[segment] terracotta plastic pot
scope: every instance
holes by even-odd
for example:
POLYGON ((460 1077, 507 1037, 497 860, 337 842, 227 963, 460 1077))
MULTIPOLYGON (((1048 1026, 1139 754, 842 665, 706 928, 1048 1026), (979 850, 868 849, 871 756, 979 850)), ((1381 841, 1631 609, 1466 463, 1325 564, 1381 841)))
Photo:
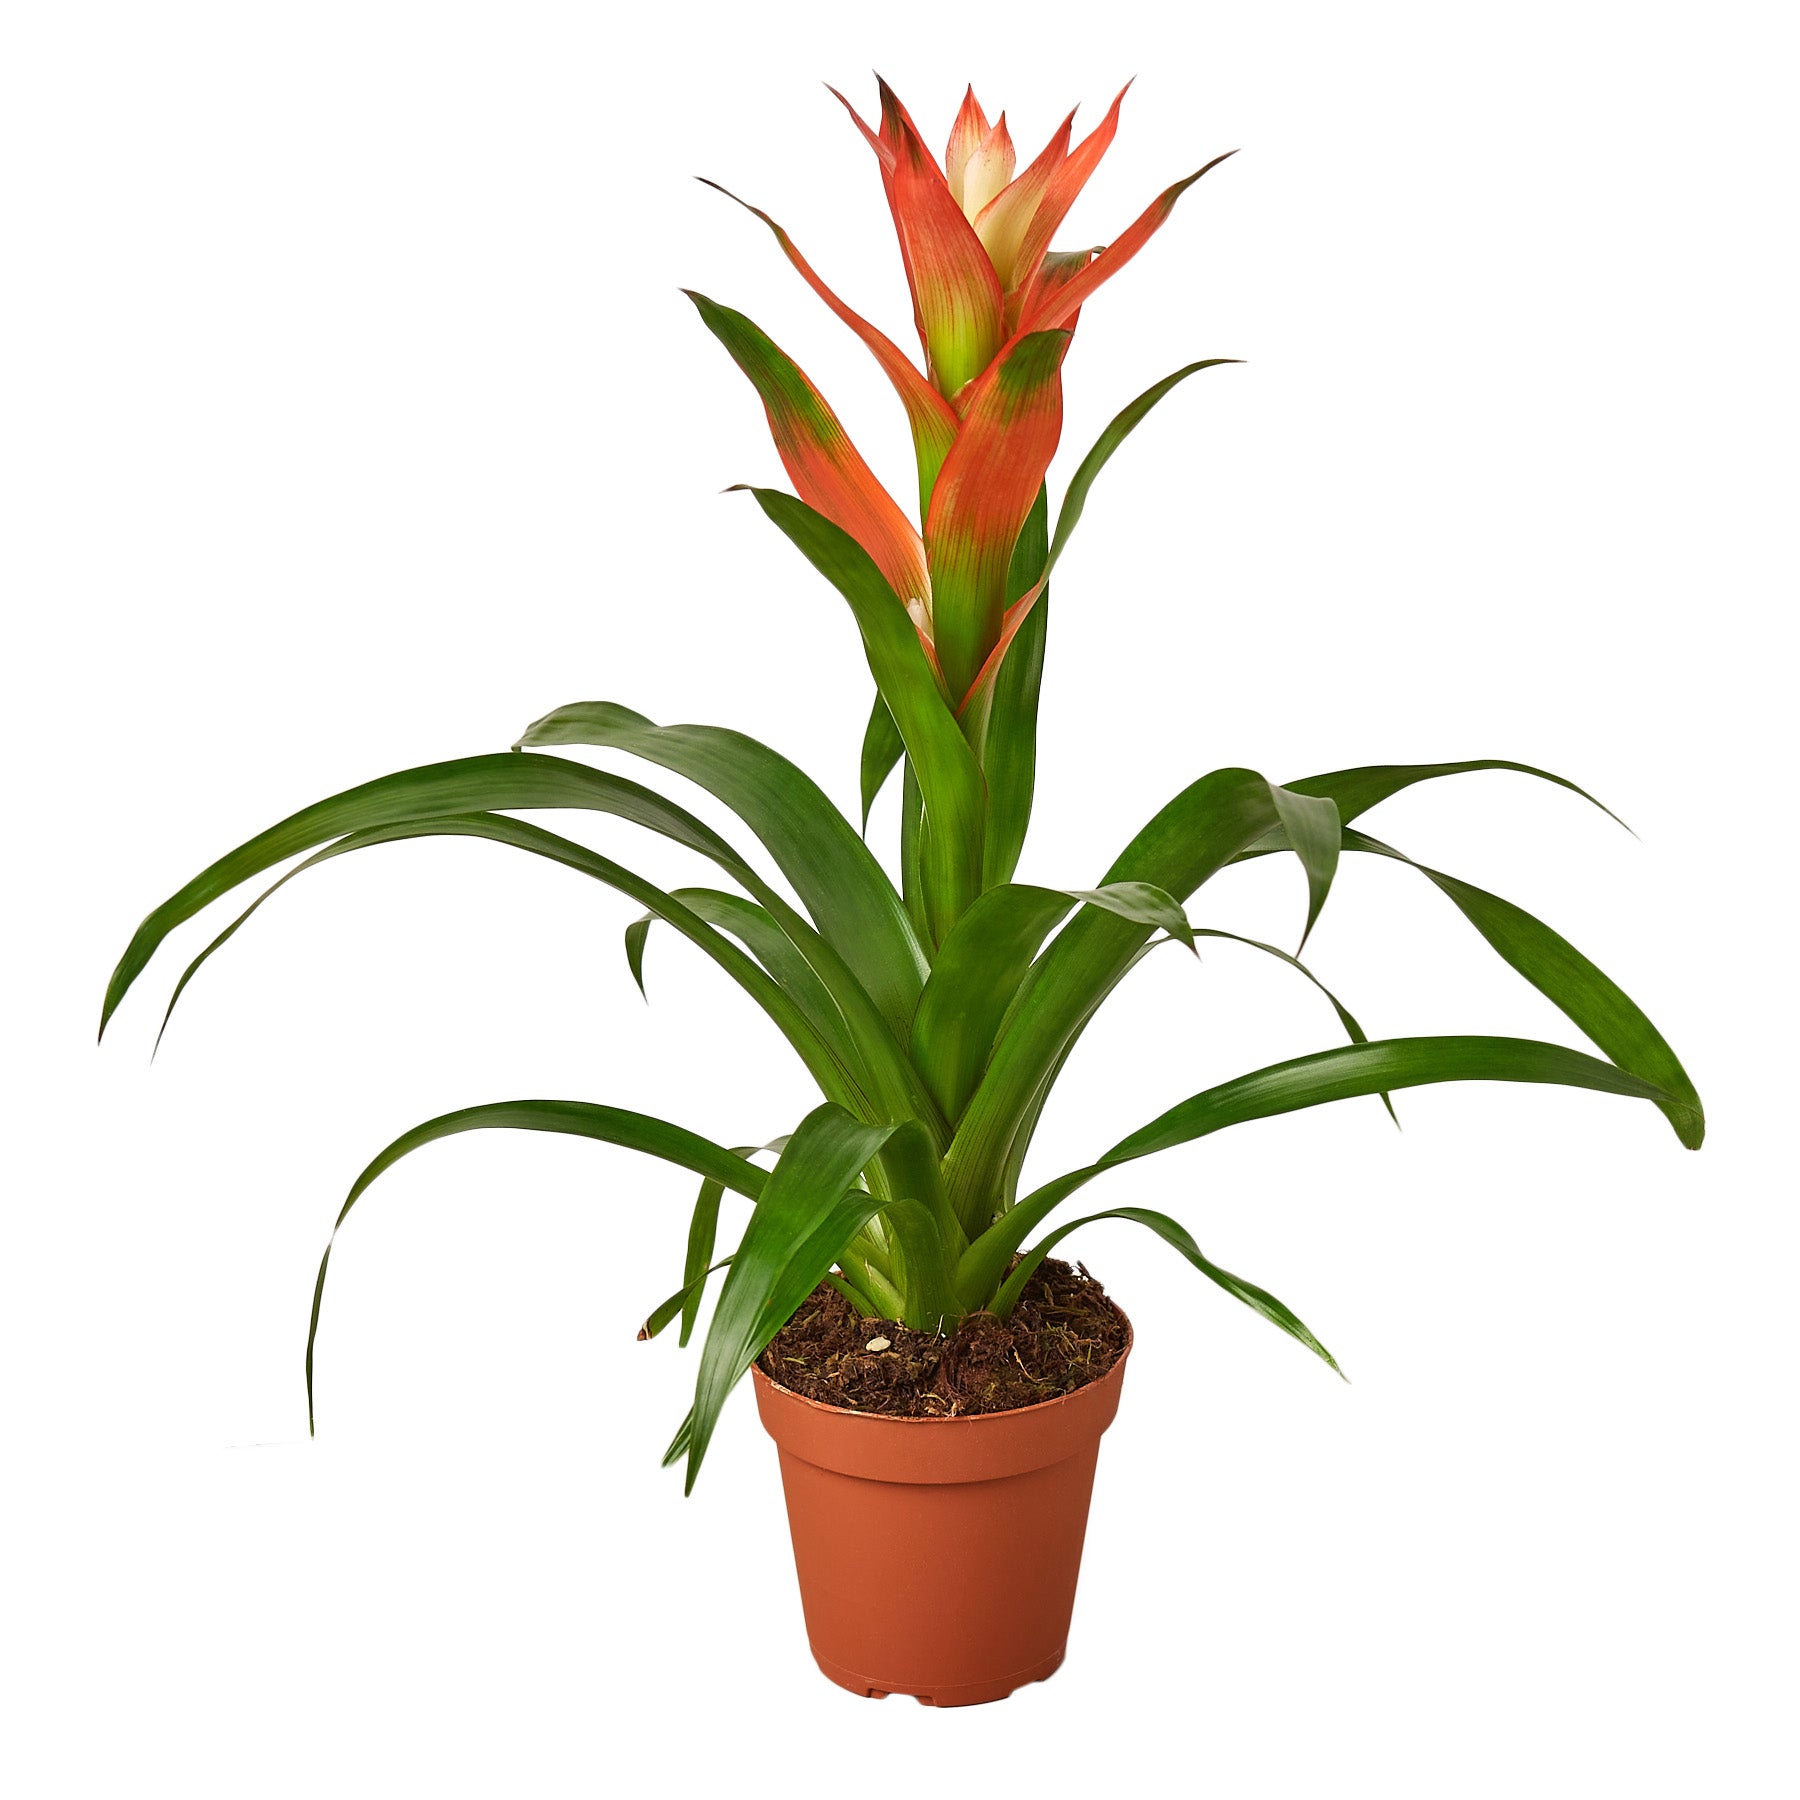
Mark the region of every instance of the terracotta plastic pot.
POLYGON ((861 1695, 911 1694, 926 1705, 951 1706, 994 1701, 1055 1671, 1065 1651, 1101 1434, 1116 1415, 1126 1358, 1104 1377, 1066 1397, 1009 1412, 943 1419, 904 1419, 865 1414, 804 1399, 753 1371, 760 1417, 777 1444, 809 1641, 817 1664, 829 1679, 861 1695))

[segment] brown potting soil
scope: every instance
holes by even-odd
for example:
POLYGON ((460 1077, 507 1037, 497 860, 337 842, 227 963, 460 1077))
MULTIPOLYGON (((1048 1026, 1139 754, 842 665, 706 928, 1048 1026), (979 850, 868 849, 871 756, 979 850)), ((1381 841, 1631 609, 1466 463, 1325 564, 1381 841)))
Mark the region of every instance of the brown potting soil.
POLYGON ((1009 1318, 1004 1321, 984 1312, 972 1315, 953 1333, 938 1334, 864 1316, 828 1284, 817 1287, 764 1351, 758 1365, 773 1381, 807 1398, 857 1411, 903 1417, 946 1417, 997 1412, 1032 1405, 1068 1394, 1108 1374, 1124 1352, 1130 1331, 1126 1319, 1085 1268, 1045 1258, 1009 1318))

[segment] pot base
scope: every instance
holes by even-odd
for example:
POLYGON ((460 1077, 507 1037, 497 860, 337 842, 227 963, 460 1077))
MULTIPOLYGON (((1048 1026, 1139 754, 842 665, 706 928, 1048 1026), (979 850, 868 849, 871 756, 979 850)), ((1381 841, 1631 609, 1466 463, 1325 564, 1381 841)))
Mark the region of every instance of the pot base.
POLYGON ((864 1698, 883 1699, 892 1694, 909 1695, 923 1705, 938 1707, 970 1706, 994 1702, 1006 1698, 1019 1687, 1049 1678, 1063 1663, 1065 1650, 1061 1649, 1024 1670, 999 1680, 953 1685, 937 1685, 924 1688, 897 1683, 890 1686, 870 1685, 869 1678, 837 1664, 814 1651, 814 1659, 823 1674, 834 1683, 864 1698))

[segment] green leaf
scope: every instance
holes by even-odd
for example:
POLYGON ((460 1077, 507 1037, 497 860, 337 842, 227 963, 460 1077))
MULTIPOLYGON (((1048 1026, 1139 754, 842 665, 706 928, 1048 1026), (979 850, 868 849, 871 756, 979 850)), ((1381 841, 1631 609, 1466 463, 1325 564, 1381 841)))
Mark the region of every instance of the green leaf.
MULTIPOLYGON (((1039 636, 1034 650, 1038 668, 1021 674, 1021 687, 1029 687, 1032 735, 1035 739, 1035 704, 1042 657, 1042 621, 1037 618, 1046 596, 1049 577, 1082 514, 1090 488, 1107 461, 1159 400, 1188 376, 1200 370, 1239 360, 1221 357, 1192 363, 1147 390, 1118 414, 1100 436, 1069 482, 1053 539, 1039 567, 1015 586, 1009 582, 1009 609, 999 648, 988 660, 962 705, 979 722, 1014 656, 1027 644, 1027 636, 1036 620, 1039 636)), ((1024 822, 1016 812, 1016 796, 1009 796, 1004 834, 996 840, 993 867, 1009 878, 1013 868, 1005 862, 1005 843, 1016 829, 1022 842, 1024 822)), ((1029 814, 1029 790, 1024 796, 1029 814)))
POLYGON ((880 1204, 873 1194, 851 1185, 891 1135, 892 1127, 865 1125, 828 1102, 807 1115, 795 1131, 762 1192, 722 1288, 701 1357, 691 1428, 688 1433, 686 1491, 691 1492, 726 1396, 805 1297, 814 1288, 880 1204))
POLYGON ((1509 901, 1418 863, 1393 848, 1357 832, 1346 833, 1346 847, 1408 863, 1448 897, 1504 961, 1547 997, 1616 1065, 1665 1091, 1672 1099, 1658 1103, 1685 1148, 1699 1149, 1704 1138, 1704 1111, 1696 1088, 1673 1050, 1637 1004, 1602 971, 1550 927, 1509 901))
POLYGON ((1025 1252, 1001 1288, 992 1310, 1002 1319, 1009 1316, 1030 1279, 1047 1254, 1072 1232, 1096 1221, 1118 1218, 1142 1224, 1178 1250, 1191 1264, 1228 1293, 1296 1339, 1342 1375, 1334 1357, 1290 1308, 1265 1290, 1230 1273, 1207 1259, 1186 1229, 1167 1215, 1147 1209, 1124 1207, 1091 1214, 1060 1226, 1025 1252))
POLYGON ((1133 400, 1107 425, 1071 478, 1058 517, 1054 540, 1050 549, 1045 574, 1053 567, 1080 519, 1092 484, 1109 459, 1162 398, 1193 374, 1205 369, 1237 362, 1236 358, 1215 358, 1192 362, 1160 381, 1133 400))
POLYGON ((865 550, 840 528, 793 497, 778 490, 748 488, 768 516, 848 601, 861 633, 870 668, 905 745, 908 760, 919 779, 924 817, 921 839, 921 865, 933 940, 938 941, 981 890, 985 792, 980 770, 926 658, 914 625, 865 550))
MULTIPOLYGON (((1367 1035, 1357 1020, 1326 985, 1299 959, 1267 943, 1212 928, 1195 927, 1195 936, 1230 941, 1256 949, 1293 967, 1323 994, 1332 1007, 1347 1035, 1355 1043, 1367 1043, 1367 1035)), ((1384 1092, 1379 1096, 1390 1117, 1399 1125, 1389 1094, 1384 1092)))
POLYGON ((1228 1126, 1354 1096, 1447 1082, 1486 1081, 1564 1085, 1655 1101, 1673 1100, 1660 1086, 1570 1047, 1533 1040, 1477 1036, 1395 1038, 1328 1050, 1256 1071, 1186 1100, 1118 1144, 1102 1161, 1128 1160, 1204 1136, 1228 1126))
POLYGON ((625 948, 628 962, 634 981, 643 997, 649 1000, 643 974, 643 959, 649 928, 655 917, 653 913, 647 913, 627 925, 624 935, 625 948))
MULTIPOLYGON (((946 1182, 959 1217, 972 1232, 1009 1200, 1001 1190, 1005 1170, 1017 1164, 1042 1100, 1081 1031, 1135 960, 1154 928, 1090 906, 1072 920, 1033 966, 983 1076, 961 1119, 945 1163, 946 1182)), ((1180 903, 1215 872, 1279 822, 1270 784, 1253 770, 1221 769, 1201 778, 1178 795, 1149 822, 1109 869, 1102 885, 1147 882, 1180 903)))
POLYGON ((1623 825, 1616 814, 1572 781, 1541 769, 1508 760, 1484 759, 1467 761, 1426 764, 1368 766, 1332 772, 1286 783, 1287 792, 1330 798, 1335 802, 1345 825, 1391 796, 1421 782, 1469 772, 1500 770, 1522 773, 1558 785, 1584 798, 1623 825))
POLYGON ((1239 1124, 1335 1101, 1422 1085, 1468 1081, 1556 1084, 1650 1100, 1666 1109, 1682 1103, 1664 1089, 1621 1068, 1564 1046, 1530 1040, 1494 1037, 1452 1036, 1389 1039, 1340 1047, 1263 1068, 1190 1097, 1116 1145, 1093 1164, 1055 1179, 1018 1204, 972 1244, 958 1271, 959 1288, 968 1293, 997 1287, 1011 1258, 1037 1224, 1065 1198, 1106 1170, 1239 1124))
POLYGON ((1300 943, 1302 950, 1324 905, 1334 879, 1342 845, 1342 825, 1336 803, 1329 797, 1304 795, 1279 787, 1271 788, 1275 806, 1290 845, 1306 873, 1309 896, 1308 912, 1300 943))
POLYGON ((478 1129, 521 1129, 573 1135, 637 1150, 693 1171, 756 1201, 773 1178, 753 1164, 707 1139, 654 1116, 580 1101, 520 1100, 461 1109, 418 1125, 383 1149, 357 1177, 337 1217, 318 1270, 307 1338, 305 1365, 310 1433, 314 1428, 314 1354, 327 1271, 335 1237, 361 1196, 382 1173, 418 1148, 447 1137, 478 1129))
MULTIPOLYGON (((979 752, 989 794, 984 853, 984 885, 990 889, 1012 880, 1025 841, 1034 799, 1037 725, 1047 629, 1048 591, 1042 589, 1003 660, 993 685, 979 752)), ((1048 492, 1042 487, 1014 546, 1006 584, 1006 601, 1010 607, 1041 579, 1048 557, 1048 492)))
MULTIPOLYGON (((690 1340, 698 1315, 704 1287, 704 1275, 716 1245, 717 1226, 723 1187, 718 1181, 709 1179, 702 1183, 691 1215, 684 1265, 679 1346, 685 1348, 690 1340)), ((734 1153, 747 1159, 766 1151, 779 1152, 787 1146, 788 1138, 784 1134, 764 1145, 734 1147, 734 1153)))
POLYGON ((343 835, 432 818, 513 809, 582 809, 612 814, 657 832, 713 860, 746 885, 764 885, 733 848, 697 818, 636 783, 561 758, 503 753, 434 764, 385 776, 302 809, 215 862, 155 910, 139 926, 113 974, 104 1003, 101 1029, 168 933, 234 887, 286 859, 343 835))
POLYGON ((865 732, 860 756, 861 830, 866 840, 869 817, 876 799, 887 778, 904 753, 904 745, 885 699, 877 691, 865 732))
MULTIPOLYGON (((1503 959, 1555 1005, 1617 1065, 1665 1090, 1673 1099, 1662 1108, 1684 1147, 1699 1149, 1704 1133, 1704 1114, 1697 1091, 1673 1050, 1637 1004, 1613 981, 1553 929, 1509 901, 1419 863, 1390 846, 1354 829, 1344 834, 1345 849, 1382 856, 1414 868, 1443 892, 1503 959)), ((1285 834, 1278 831, 1259 841, 1248 854, 1264 854, 1287 849, 1285 834)))
POLYGON ((691 1283, 672 1294, 649 1313, 637 1334, 638 1342, 652 1340, 680 1315, 684 1320, 684 1328, 680 1342, 684 1345, 687 1339, 686 1321, 687 1311, 690 1306, 697 1312, 707 1279, 714 1273, 730 1266, 733 1259, 728 1256, 705 1268, 691 1283))
POLYGON ((630 709, 604 701, 563 706, 527 728, 520 745, 580 745, 617 749, 666 768, 712 793, 750 827, 800 898, 819 933, 855 975, 893 1031, 903 1038, 927 970, 926 959, 891 881, 851 825, 810 778, 794 764, 754 738, 725 728, 691 725, 660 727, 630 709))
POLYGON ((197 970, 280 886, 309 867, 356 849, 409 837, 462 836, 486 839, 524 850, 585 874, 638 900, 704 950, 763 1008, 828 1095, 844 1099, 870 1114, 884 1109, 879 1092, 849 1034, 821 1029, 769 973, 690 908, 629 870, 591 850, 530 823, 497 814, 477 813, 420 819, 352 835, 303 862, 257 900, 195 959, 183 976, 170 1003, 170 1012, 197 970))
POLYGON ((1163 929, 1193 949, 1193 934, 1182 908, 1166 892, 1147 883, 1125 882, 1094 890, 1055 890, 1021 884, 989 888, 960 919, 942 946, 914 1018, 910 1052, 921 1076, 953 1124, 977 1086, 1000 1026, 1044 940, 1076 905, 1088 905, 1128 921, 1163 929))
POLYGON ((864 1040, 860 1037, 802 950, 763 907, 741 896, 705 888, 674 889, 672 897, 714 927, 738 939, 801 1010, 823 1040, 832 1045, 845 1066, 858 1070, 871 1092, 879 1086, 864 1055, 864 1040))
POLYGON ((900 842, 903 901, 922 942, 929 946, 934 957, 936 944, 928 912, 922 867, 923 803, 916 773, 908 762, 902 765, 902 788, 900 842))
POLYGON ((681 1290, 679 1347, 686 1348, 698 1317, 704 1286, 703 1270, 707 1268, 716 1244, 717 1227, 723 1189, 719 1183, 709 1180, 702 1183, 691 1215, 684 1269, 684 1284, 681 1290))

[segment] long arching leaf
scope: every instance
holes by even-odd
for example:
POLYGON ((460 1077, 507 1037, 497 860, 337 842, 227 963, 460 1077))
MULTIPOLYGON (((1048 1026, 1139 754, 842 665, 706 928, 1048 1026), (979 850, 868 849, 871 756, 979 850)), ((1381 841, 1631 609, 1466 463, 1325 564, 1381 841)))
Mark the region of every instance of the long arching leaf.
POLYGON ((1239 1124, 1343 1099, 1447 1082, 1493 1081, 1563 1085, 1649 1100, 1664 1108, 1682 1105, 1671 1093, 1612 1064, 1564 1046, 1532 1040, 1473 1036, 1393 1038, 1332 1049, 1263 1068, 1190 1097, 1119 1143, 1092 1164, 1056 1179, 1033 1193, 972 1244, 959 1271, 959 1284, 968 1292, 998 1284, 1011 1258, 1037 1224, 1060 1202, 1106 1170, 1239 1124))
POLYGON ((486 839, 521 849, 585 874, 641 902, 707 953, 759 1004, 791 1044, 825 1092, 871 1114, 884 1110, 880 1095, 854 1041, 845 1032, 822 1029, 780 982, 691 908, 611 859, 531 823, 499 814, 479 813, 409 821, 353 835, 310 857, 264 893, 189 964, 170 1002, 169 1013, 195 973, 279 887, 308 868, 347 852, 405 838, 459 836, 486 839))
MULTIPOLYGON (((834 1045, 848 1064, 866 1069, 861 1044, 814 968, 765 909, 744 897, 706 888, 673 889, 671 896, 708 923, 738 940, 792 998, 823 1038, 834 1045)), ((649 914, 634 923, 633 929, 644 928, 631 953, 634 976, 642 989, 642 959, 649 927, 657 915, 649 914)))
MULTIPOLYGON (((1696 1088, 1670 1045, 1631 997, 1557 932, 1512 902, 1422 864, 1390 846, 1353 829, 1343 834, 1346 850, 1382 856, 1414 868, 1449 898, 1496 952, 1565 1015, 1618 1066, 1664 1089, 1674 1100, 1662 1108, 1683 1145, 1698 1149, 1704 1130, 1703 1108, 1696 1088)), ((1284 835, 1276 832, 1257 845, 1256 853, 1287 848, 1284 835)))
POLYGON ((1125 1207, 1103 1211, 1063 1224, 1025 1251, 1001 1288, 992 1309, 1001 1319, 1009 1316, 1030 1279, 1050 1251, 1075 1230, 1098 1221, 1119 1218, 1143 1225, 1177 1249, 1192 1265, 1227 1292, 1311 1350, 1342 1376, 1342 1371, 1333 1356, 1291 1309, 1269 1292, 1221 1268, 1205 1257, 1187 1229, 1168 1215, 1148 1209, 1125 1207))
POLYGON ((1666 1091, 1674 1100, 1660 1104, 1681 1142, 1690 1149, 1699 1149, 1705 1131, 1700 1095, 1674 1051, 1642 1010, 1617 984, 1553 929, 1509 901, 1419 863, 1375 839, 1354 831, 1346 833, 1346 848, 1396 859, 1414 868, 1449 898, 1496 952, 1561 1011, 1615 1064, 1666 1091))
POLYGON ((563 706, 528 726, 520 746, 579 745, 620 750, 672 771, 711 793, 748 825, 797 893, 820 934, 852 970, 891 1027, 902 1040, 928 966, 895 887, 859 835, 812 779, 777 751, 738 731, 702 725, 659 726, 629 708, 600 701, 563 706))
MULTIPOLYGON (((1264 942, 1213 928, 1194 927, 1194 936, 1234 942, 1256 949, 1293 967, 1324 995, 1353 1043, 1365 1043, 1370 1040, 1358 1021, 1327 986, 1298 958, 1264 942)), ((1385 1091, 1379 1096, 1390 1117, 1399 1125, 1390 1096, 1385 1091)))
POLYGON ((450 1136, 479 1129, 521 1129, 577 1136, 641 1151, 690 1170, 756 1201, 772 1178, 766 1172, 710 1140, 653 1116, 580 1101, 520 1100, 466 1108, 422 1123, 392 1142, 365 1167, 352 1186, 334 1224, 316 1277, 305 1355, 309 1432, 314 1429, 314 1356, 323 1293, 334 1239, 360 1198, 382 1173, 416 1149, 450 1136))
POLYGON ((340 836, 411 821, 488 811, 524 809, 581 809, 609 813, 659 833, 713 860, 746 886, 766 887, 732 847, 696 817, 637 783, 558 757, 501 753, 423 766, 382 777, 302 809, 216 861, 151 913, 138 928, 112 976, 103 1007, 101 1029, 167 934, 228 891, 276 864, 340 836))
POLYGON ((1286 783, 1289 792, 1332 798, 1346 824, 1381 802, 1420 782, 1471 772, 1506 771, 1522 773, 1562 787, 1589 801, 1623 826, 1623 821, 1600 801, 1573 782, 1554 773, 1509 760, 1483 759, 1445 763, 1367 766, 1326 773, 1286 783))

